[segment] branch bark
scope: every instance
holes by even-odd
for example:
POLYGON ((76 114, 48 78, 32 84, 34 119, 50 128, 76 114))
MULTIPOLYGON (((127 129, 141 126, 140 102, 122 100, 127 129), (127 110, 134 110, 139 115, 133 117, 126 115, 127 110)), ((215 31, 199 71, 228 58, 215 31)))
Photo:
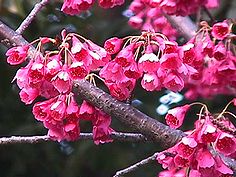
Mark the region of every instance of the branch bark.
POLYGON ((144 135, 149 139, 156 142, 161 142, 162 147, 170 147, 174 145, 186 135, 182 131, 173 129, 146 115, 128 104, 126 104, 115 99, 111 96, 102 90, 95 86, 84 80, 80 80, 75 82, 74 91, 75 94, 79 94, 80 98, 84 99, 113 117, 118 119, 125 124, 135 129, 140 132, 144 135))
POLYGON ((156 158, 158 154, 159 153, 156 153, 152 155, 153 156, 148 157, 145 159, 141 160, 141 161, 134 164, 122 170, 116 172, 116 174, 112 177, 122 177, 124 175, 134 171, 141 167, 150 163, 156 160, 156 158))
MULTIPOLYGON (((51 141, 52 141, 49 136, 45 135, 41 136, 20 136, 2 137, 0 139, 0 145, 13 144, 20 144, 25 143, 34 144, 42 142, 51 141)), ((145 138, 142 134, 134 133, 129 133, 113 132, 111 136, 113 140, 125 142, 142 142, 147 141, 146 136, 145 138)), ((79 141, 80 140, 93 140, 93 134, 91 133, 80 133, 79 141)))
POLYGON ((179 33, 187 40, 190 40, 195 34, 197 30, 197 27, 192 21, 189 17, 173 16, 168 15, 164 13, 163 14, 168 20, 174 28, 176 28, 179 33))
POLYGON ((51 0, 42 0, 42 1, 36 4, 35 5, 31 12, 29 14, 20 25, 16 31, 16 33, 21 34, 25 31, 26 27, 27 29, 28 27, 35 18, 38 13, 40 12, 43 7, 47 5, 50 1, 51 0))

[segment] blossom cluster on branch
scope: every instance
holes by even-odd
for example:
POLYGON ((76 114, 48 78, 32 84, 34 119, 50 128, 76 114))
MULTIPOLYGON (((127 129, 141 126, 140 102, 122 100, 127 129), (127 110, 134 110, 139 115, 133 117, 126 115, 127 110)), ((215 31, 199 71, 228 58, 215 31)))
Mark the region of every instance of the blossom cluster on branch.
POLYGON ((195 99, 199 96, 207 98, 212 97, 218 94, 222 94, 235 95, 235 91, 236 57, 235 45, 232 40, 236 37, 232 32, 232 28, 233 24, 230 20, 226 21, 215 23, 211 28, 206 22, 202 22, 202 27, 197 33, 185 46, 185 58, 191 62, 196 62, 195 67, 198 71, 198 73, 192 77, 186 85, 187 91, 185 94, 186 98, 191 99, 195 99))
POLYGON ((45 101, 35 103, 33 109, 33 113, 36 119, 43 122, 44 126, 49 129, 48 134, 51 138, 60 141, 65 139, 69 141, 77 140, 80 134, 79 121, 84 120, 91 121, 93 126, 93 137, 96 144, 113 141, 109 136, 113 131, 110 127, 111 120, 110 116, 104 113, 100 110, 91 105, 85 101, 83 101, 80 107, 75 100, 72 91, 73 81, 83 79, 89 79, 90 81, 94 81, 94 76, 89 74, 91 70, 95 70, 110 60, 110 56, 103 48, 84 38, 76 34, 66 34, 66 31, 62 31, 62 39, 55 39, 44 37, 34 41, 29 45, 13 47, 7 51, 7 62, 12 65, 18 65, 28 60, 28 64, 18 70, 14 79, 21 90, 19 94, 22 101, 26 104, 31 104, 38 96, 45 98, 45 101), (30 48, 33 44, 38 44, 32 55, 30 48), (44 46, 51 45, 53 50, 49 50, 44 46))
MULTIPOLYGON (((235 115, 230 112, 226 111, 227 108, 231 102, 230 102, 222 112, 218 114, 214 115, 209 112, 206 106, 201 104, 202 108, 200 112, 197 120, 194 125, 194 129, 186 132, 187 136, 174 146, 158 154, 157 161, 162 164, 163 168, 168 170, 164 171, 159 174, 159 177, 173 176, 186 177, 184 176, 195 177, 209 177, 213 176, 218 177, 233 177, 233 172, 222 159, 220 155, 228 156, 235 159, 236 147, 236 137, 235 139, 236 127, 232 123, 229 118, 230 115, 235 119, 235 115)), ((179 128, 182 124, 185 117, 187 110, 192 106, 198 103, 193 104, 175 108, 169 111, 165 118, 168 125, 174 128, 179 128)))

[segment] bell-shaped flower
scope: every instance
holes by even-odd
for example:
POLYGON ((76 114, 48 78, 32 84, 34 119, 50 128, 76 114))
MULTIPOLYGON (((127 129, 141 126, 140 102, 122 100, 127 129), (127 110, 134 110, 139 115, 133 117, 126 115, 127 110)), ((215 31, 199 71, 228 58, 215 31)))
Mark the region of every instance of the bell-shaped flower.
POLYGON ((165 118, 166 120, 167 126, 168 124, 171 128, 175 128, 175 129, 180 127, 183 123, 185 116, 186 113, 190 107, 189 105, 185 105, 183 106, 174 108, 168 111, 168 112, 165 118))

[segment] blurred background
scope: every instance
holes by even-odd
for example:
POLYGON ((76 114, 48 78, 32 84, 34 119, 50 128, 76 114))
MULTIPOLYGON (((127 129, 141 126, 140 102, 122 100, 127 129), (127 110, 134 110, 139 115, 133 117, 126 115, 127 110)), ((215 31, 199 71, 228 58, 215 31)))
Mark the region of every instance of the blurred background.
MULTIPOLYGON (((116 171, 124 168, 148 156, 161 149, 159 144, 145 143, 139 143, 117 142, 96 146, 92 141, 78 141, 76 142, 47 142, 36 144, 26 144, 4 145, 0 146, 0 169, 2 177, 70 177, 109 177, 115 174, 116 171)), ((106 39, 115 36, 123 37, 128 35, 140 33, 132 29, 127 25, 127 18, 121 14, 128 8, 128 0, 125 5, 108 10, 101 9, 96 5, 90 10, 80 15, 71 17, 64 14, 60 11, 62 1, 55 1, 42 10, 23 35, 29 42, 41 36, 47 36, 54 37, 59 34, 61 30, 65 28, 69 31, 76 32, 102 45, 106 39)), ((7 64, 5 55, 6 49, 2 44, 0 46, 0 136, 22 135, 45 135, 47 131, 40 122, 36 121, 31 112, 32 106, 26 106, 20 100, 18 95, 19 90, 15 84, 11 82, 18 68, 7 64)), ((168 109, 180 104, 186 103, 181 94, 175 94, 164 91, 151 93, 147 92, 137 87, 135 97, 132 104, 143 112, 156 119, 163 122, 164 114, 168 109)), ((33 0, 0 0, 0 19, 15 30, 38 1, 33 0)), ((212 12, 218 19, 224 19, 225 17, 236 18, 236 0, 223 0, 221 6, 221 8, 212 12)), ((144 177, 142 176, 153 177, 157 175, 161 168, 155 161, 147 166, 143 167, 138 170, 125 176, 144 177)), ((221 109, 232 98, 219 96, 211 100, 199 100, 208 103, 211 110, 216 111, 221 109)), ((133 132, 119 122, 113 119, 112 126, 115 130, 120 131, 133 132)), ((81 132, 89 132, 91 126, 84 124, 81 132)), ((194 119, 186 124, 183 129, 188 129, 194 119)), ((194 115, 200 110, 196 110, 190 111, 189 116, 194 115)))

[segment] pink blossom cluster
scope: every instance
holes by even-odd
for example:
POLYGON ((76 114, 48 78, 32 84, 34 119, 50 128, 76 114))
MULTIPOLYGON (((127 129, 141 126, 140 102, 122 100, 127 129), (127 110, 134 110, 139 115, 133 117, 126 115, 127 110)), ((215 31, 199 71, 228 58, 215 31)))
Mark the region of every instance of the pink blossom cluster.
POLYGON ((219 6, 219 0, 142 0, 151 7, 155 8, 159 8, 164 12, 170 15, 175 15, 180 16, 178 15, 185 16, 195 13, 202 7, 200 6, 204 6, 207 8, 215 8, 219 6))
POLYGON ((91 71, 95 70, 99 67, 104 66, 110 59, 110 55, 101 47, 77 34, 71 33, 67 34, 63 31, 61 41, 45 37, 32 42, 33 44, 37 43, 36 51, 32 49, 33 45, 20 46, 14 47, 8 50, 6 54, 8 57, 7 62, 12 65, 16 65, 24 62, 27 64, 18 70, 14 79, 21 90, 20 95, 21 100, 26 104, 31 104, 39 97, 44 98, 44 101, 36 102, 33 107, 33 113, 36 119, 43 122, 44 126, 49 129, 48 134, 51 138, 58 141, 65 140, 73 141, 79 138, 80 130, 79 124, 80 120, 87 120, 92 122, 93 128, 93 134, 94 142, 97 144, 111 141, 110 135, 113 131, 110 127, 111 117, 107 115, 87 102, 83 101, 82 105, 78 105, 75 100, 72 91, 73 81, 90 78, 90 80, 94 80, 93 76, 89 74, 91 71), (50 51, 46 46, 50 44, 57 50, 50 51), (24 61, 28 60, 28 64, 24 61))
POLYGON ((235 51, 230 49, 235 48, 235 44, 232 43, 232 39, 235 35, 231 33, 231 28, 232 24, 226 21, 215 23, 211 28, 208 24, 204 23, 203 26, 194 38, 190 40, 187 44, 182 47, 184 51, 184 56, 185 60, 189 60, 191 62, 190 65, 194 64, 194 68, 198 70, 198 73, 190 77, 190 79, 186 85, 187 91, 184 95, 189 99, 195 99, 199 96, 208 98, 218 94, 235 94, 236 74, 236 55, 235 51))
MULTIPOLYGON (((87 10, 90 9, 95 2, 95 0, 64 0, 64 2, 61 9, 64 13, 71 15, 75 15, 87 10)), ((98 2, 99 6, 106 9, 108 8, 112 8, 116 6, 124 4, 125 1, 123 0, 98 0, 98 2)))
POLYGON ((190 76, 195 75, 197 71, 184 60, 183 50, 177 43, 169 41, 163 34, 148 32, 144 32, 139 36, 135 36, 125 37, 126 40, 115 37, 107 40, 104 46, 107 52, 113 55, 114 59, 108 62, 100 71, 100 76, 105 79, 105 83, 109 89, 111 95, 120 100, 125 100, 130 97, 138 79, 141 79, 141 85, 145 90, 150 91, 160 90, 164 88, 174 91, 181 91, 184 87, 184 82, 189 79, 190 76))
MULTIPOLYGON (((199 118, 195 123, 195 127, 193 130, 186 132, 186 136, 178 143, 174 146, 158 154, 157 160, 162 166, 166 170, 161 172, 158 177, 171 177, 175 176, 182 177, 227 177, 233 177, 233 172, 223 160, 221 157, 222 155, 235 159, 236 149, 236 139, 234 133, 236 129, 234 125, 229 121, 229 119, 223 116, 224 112, 215 117, 206 110, 205 113, 200 113, 199 118)), ((177 107, 169 111, 165 118, 168 125, 169 125, 173 128, 177 128, 181 126, 185 117, 187 111, 191 105, 184 105, 186 106, 177 107)))
POLYGON ((128 24, 132 27, 136 29, 139 29, 143 31, 151 31, 163 33, 165 35, 171 40, 175 40, 177 35, 177 31, 175 30, 164 16, 160 9, 156 7, 154 8, 147 5, 141 0, 135 0, 130 4, 129 9, 134 15, 133 16, 129 18, 128 24))

